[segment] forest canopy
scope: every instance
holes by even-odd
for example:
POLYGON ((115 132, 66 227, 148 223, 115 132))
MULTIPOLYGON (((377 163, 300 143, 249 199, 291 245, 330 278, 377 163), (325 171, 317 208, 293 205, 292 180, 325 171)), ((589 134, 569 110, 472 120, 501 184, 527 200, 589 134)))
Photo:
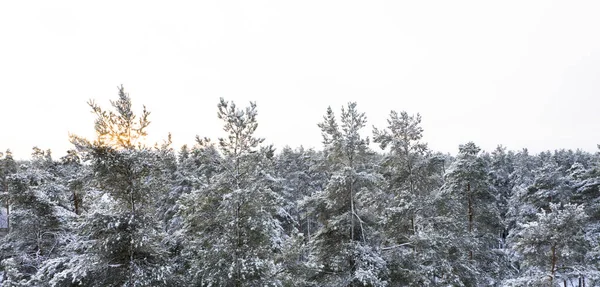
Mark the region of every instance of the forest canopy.
POLYGON ((215 111, 223 126, 223 138, 211 139, 198 135, 194 144, 173 148, 169 134, 163 143, 148 146, 143 143, 152 114, 143 107, 139 114, 122 86, 118 87, 118 96, 106 109, 91 99, 88 103, 95 116, 96 139, 70 135, 73 148, 56 160, 50 151, 34 147, 30 160, 15 160, 9 150, 0 154, 0 198, 3 218, 0 245, 0 266, 4 286, 600 286, 600 154, 568 149, 531 154, 525 149, 512 151, 500 146, 488 153, 471 141, 460 145, 455 156, 430 150, 423 138, 420 115, 391 110, 386 126, 370 127, 358 104, 352 101, 338 110, 328 106, 316 128, 321 129, 323 147, 317 150, 300 147, 276 149, 255 134, 259 123, 258 107, 253 101, 244 107, 220 98, 215 111))

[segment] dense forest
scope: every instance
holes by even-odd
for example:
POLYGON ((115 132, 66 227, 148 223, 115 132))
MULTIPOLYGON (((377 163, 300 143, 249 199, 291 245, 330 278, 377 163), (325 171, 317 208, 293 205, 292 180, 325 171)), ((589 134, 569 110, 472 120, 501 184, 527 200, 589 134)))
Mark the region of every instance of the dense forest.
POLYGON ((600 155, 582 151, 561 150, 531 154, 525 149, 511 152, 500 146, 490 152, 482 151, 475 143, 466 141, 453 156, 430 150, 422 139, 421 116, 391 111, 386 127, 367 127, 367 118, 353 102, 338 111, 328 107, 321 122, 314 125, 322 131, 323 147, 319 150, 287 147, 277 150, 254 135, 259 123, 256 103, 241 107, 221 99, 215 112, 223 124, 224 137, 214 140, 198 136, 193 146, 172 147, 170 137, 152 147, 142 144, 151 116, 145 108, 137 114, 128 94, 120 86, 117 97, 107 109, 90 100, 97 137, 92 139, 71 135, 72 150, 59 159, 52 158, 50 151, 34 147, 30 160, 16 161, 8 150, 0 156, 0 198, 9 225, 0 241, 0 267, 3 273, 2 286, 600 286, 600 155))

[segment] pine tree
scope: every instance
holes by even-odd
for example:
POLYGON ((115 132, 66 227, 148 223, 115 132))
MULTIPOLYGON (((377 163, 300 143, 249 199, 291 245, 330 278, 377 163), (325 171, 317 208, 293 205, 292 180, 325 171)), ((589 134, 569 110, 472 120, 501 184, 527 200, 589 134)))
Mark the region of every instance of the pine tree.
POLYGON ((156 178, 161 178, 161 171, 158 167, 159 157, 156 152, 144 146, 138 141, 146 135, 149 112, 144 109, 140 117, 134 114, 130 98, 121 85, 119 89, 119 99, 110 102, 115 111, 105 111, 91 100, 89 104, 96 116, 95 127, 98 139, 92 141, 76 136, 71 136, 71 141, 90 163, 94 176, 90 184, 98 190, 92 211, 82 215, 78 241, 71 244, 77 255, 70 258, 67 264, 69 268, 56 277, 55 281, 64 282, 68 280, 88 285, 108 285, 141 286, 166 284, 168 273, 167 267, 163 265, 166 253, 161 242, 164 235, 155 217, 155 204, 153 200, 157 197, 156 178))
POLYGON ((379 143, 382 149, 389 148, 389 153, 385 155, 382 164, 382 169, 387 185, 386 215, 384 219, 386 240, 386 259, 390 267, 390 278, 392 286, 417 285, 426 285, 431 284, 433 271, 437 268, 434 263, 440 261, 430 256, 437 252, 426 252, 435 247, 435 230, 429 227, 434 219, 435 210, 433 209, 432 192, 441 186, 441 171, 443 163, 440 159, 430 154, 425 143, 421 142, 423 130, 420 125, 421 121, 420 115, 410 116, 405 112, 399 113, 392 111, 388 120, 388 127, 383 130, 374 129, 374 142, 379 143))
POLYGON ((322 154, 311 149, 307 150, 302 147, 295 149, 286 146, 276 157, 274 169, 284 202, 283 209, 284 213, 279 216, 287 238, 280 257, 284 270, 282 275, 284 286, 305 286, 310 284, 306 280, 306 272, 305 265, 308 261, 309 255, 308 243, 319 226, 314 214, 313 205, 305 204, 312 194, 323 189, 328 179, 322 163, 322 154))
POLYGON ((72 203, 70 210, 71 210, 76 214, 80 214, 83 210, 84 186, 85 178, 89 173, 86 167, 82 165, 80 157, 76 150, 69 150, 65 156, 60 159, 61 164, 60 173, 65 180, 71 194, 69 198, 72 203))
MULTIPOLYGON (((282 189, 283 199, 285 203, 284 207, 286 211, 294 220, 294 224, 298 226, 298 231, 309 238, 316 228, 316 220, 310 216, 308 210, 309 206, 302 206, 303 199, 310 197, 315 192, 324 188, 327 177, 326 173, 322 170, 321 159, 321 155, 313 150, 307 150, 302 147, 295 149, 286 146, 277 157, 275 165, 275 170, 278 177, 282 179, 282 189)), ((286 230, 291 229, 289 226, 286 230)))
POLYGON ((0 151, 0 187, 2 198, 2 206, 4 207, 5 213, 3 212, 5 216, 6 220, 5 224, 7 231, 10 231, 10 207, 11 203, 10 194, 10 176, 17 172, 17 165, 14 159, 10 150, 6 150, 6 153, 2 154, 0 151), (4 156, 4 158, 1 157, 4 156))
POLYGON ((512 216, 510 214, 510 202, 512 195, 514 185, 510 177, 514 170, 513 159, 515 154, 511 151, 507 152, 505 147, 498 146, 490 155, 486 153, 484 156, 489 165, 488 180, 494 199, 494 204, 498 212, 500 228, 496 237, 498 243, 496 247, 492 249, 496 254, 496 265, 498 269, 494 276, 498 283, 514 276, 516 268, 512 268, 513 263, 511 260, 512 251, 508 243, 508 236, 513 232, 514 224, 512 216))
POLYGON ((446 181, 442 189, 446 203, 444 203, 444 213, 452 218, 452 223, 447 227, 454 238, 450 253, 456 253, 453 265, 453 273, 458 276, 465 285, 479 285, 487 282, 494 281, 495 273, 498 269, 498 259, 492 250, 500 244, 498 236, 502 229, 500 222, 499 214, 491 187, 487 180, 488 173, 485 161, 479 156, 480 148, 471 142, 459 147, 459 153, 446 175, 446 181))
POLYGON ((331 172, 331 176, 324 190, 313 195, 310 203, 314 205, 316 215, 322 226, 311 239, 312 250, 310 266, 315 271, 310 279, 320 286, 387 286, 386 276, 387 268, 379 250, 380 236, 379 220, 380 208, 377 208, 383 195, 379 186, 382 179, 370 162, 371 153, 368 148, 368 139, 361 136, 360 132, 366 123, 366 115, 357 111, 355 103, 349 103, 347 108, 342 108, 340 127, 331 108, 328 109, 323 122, 319 124, 324 140, 326 161, 331 172))
POLYGON ((509 200, 512 194, 512 186, 510 178, 514 168, 512 164, 513 154, 506 152, 506 148, 499 146, 492 152, 490 160, 489 180, 493 188, 496 204, 498 207, 499 215, 502 220, 503 229, 499 236, 501 240, 500 247, 504 247, 506 238, 509 230, 509 220, 507 217, 509 200))
POLYGON ((3 263, 4 268, 11 271, 7 273, 3 286, 26 286, 41 285, 43 281, 39 281, 36 276, 43 267, 46 261, 60 256, 60 252, 70 231, 68 225, 73 219, 75 215, 68 208, 67 197, 69 193, 66 182, 60 175, 57 162, 52 160, 50 151, 43 151, 38 148, 34 148, 31 161, 22 167, 8 179, 12 212, 10 216, 13 224, 11 232, 1 240, 3 263))
POLYGON ((189 239, 187 250, 190 267, 189 276, 192 284, 199 286, 234 286, 251 285, 278 286, 280 282, 277 277, 278 268, 275 261, 276 254, 282 248, 282 228, 276 216, 280 208, 280 197, 271 187, 269 180, 272 176, 262 169, 262 163, 272 157, 272 151, 258 148, 263 139, 253 136, 258 126, 256 104, 252 103, 244 109, 237 109, 235 104, 221 99, 218 105, 218 116, 224 123, 224 129, 228 137, 219 139, 219 147, 222 157, 218 159, 217 166, 208 166, 204 171, 210 174, 210 181, 203 187, 182 198, 181 207, 184 220, 184 229, 189 239))
POLYGON ((577 278, 582 273, 587 274, 591 266, 587 266, 580 261, 584 254, 589 250, 589 246, 584 238, 584 225, 587 217, 582 206, 566 204, 561 207, 560 204, 551 203, 548 211, 542 209, 542 212, 537 214, 537 219, 524 225, 522 230, 518 235, 519 239, 515 246, 516 250, 523 256, 523 268, 518 278, 508 282, 514 286, 543 286, 547 284, 554 286, 561 281, 565 282, 573 277, 577 278))

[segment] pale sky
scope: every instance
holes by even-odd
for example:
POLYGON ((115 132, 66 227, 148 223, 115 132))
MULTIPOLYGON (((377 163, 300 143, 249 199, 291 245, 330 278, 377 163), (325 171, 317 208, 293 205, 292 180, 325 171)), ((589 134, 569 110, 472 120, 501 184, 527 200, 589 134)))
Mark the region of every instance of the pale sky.
POLYGON ((526 147, 535 152, 565 148, 595 151, 600 138, 600 1, 283 1, 243 1, 0 1, 0 150, 12 149, 17 158, 28 158, 33 146, 52 149, 56 159, 72 146, 67 141, 69 132, 93 138, 93 116, 85 102, 92 98, 106 108, 117 95, 117 86, 123 83, 139 112, 143 103, 151 110, 150 142, 160 141, 171 131, 176 149, 184 143, 192 144, 196 134, 216 139, 222 134, 216 106, 220 96, 244 106, 251 100, 258 103, 259 135, 279 147, 286 145, 322 148, 318 124, 330 104, 336 112, 347 102, 356 101, 369 120, 366 133, 371 134, 372 124, 382 128, 391 109, 422 114, 425 139, 431 149, 455 154, 459 144, 472 141, 488 151, 500 144, 514 150, 526 147))

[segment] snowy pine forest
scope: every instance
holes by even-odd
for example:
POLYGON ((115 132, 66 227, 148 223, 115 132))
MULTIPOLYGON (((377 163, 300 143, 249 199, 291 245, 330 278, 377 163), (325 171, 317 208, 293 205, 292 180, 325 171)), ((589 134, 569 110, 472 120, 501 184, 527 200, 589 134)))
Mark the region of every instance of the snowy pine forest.
POLYGON ((30 160, 17 161, 8 150, 0 156, 0 198, 7 219, 0 247, 0 268, 3 273, 2 286, 600 286, 600 154, 568 150, 530 154, 526 149, 511 151, 500 146, 492 151, 484 151, 468 139, 451 155, 430 150, 422 139, 421 116, 399 111, 390 112, 387 126, 370 127, 358 104, 324 109, 323 121, 314 125, 322 131, 322 149, 290 148, 275 149, 254 134, 261 120, 255 102, 243 107, 221 99, 214 110, 223 124, 223 137, 215 140, 198 136, 192 146, 172 147, 170 137, 152 147, 141 144, 151 119, 149 110, 136 108, 122 86, 115 100, 105 107, 90 100, 97 137, 90 139, 71 134, 72 150, 60 158, 53 158, 50 151, 34 147, 30 160))

